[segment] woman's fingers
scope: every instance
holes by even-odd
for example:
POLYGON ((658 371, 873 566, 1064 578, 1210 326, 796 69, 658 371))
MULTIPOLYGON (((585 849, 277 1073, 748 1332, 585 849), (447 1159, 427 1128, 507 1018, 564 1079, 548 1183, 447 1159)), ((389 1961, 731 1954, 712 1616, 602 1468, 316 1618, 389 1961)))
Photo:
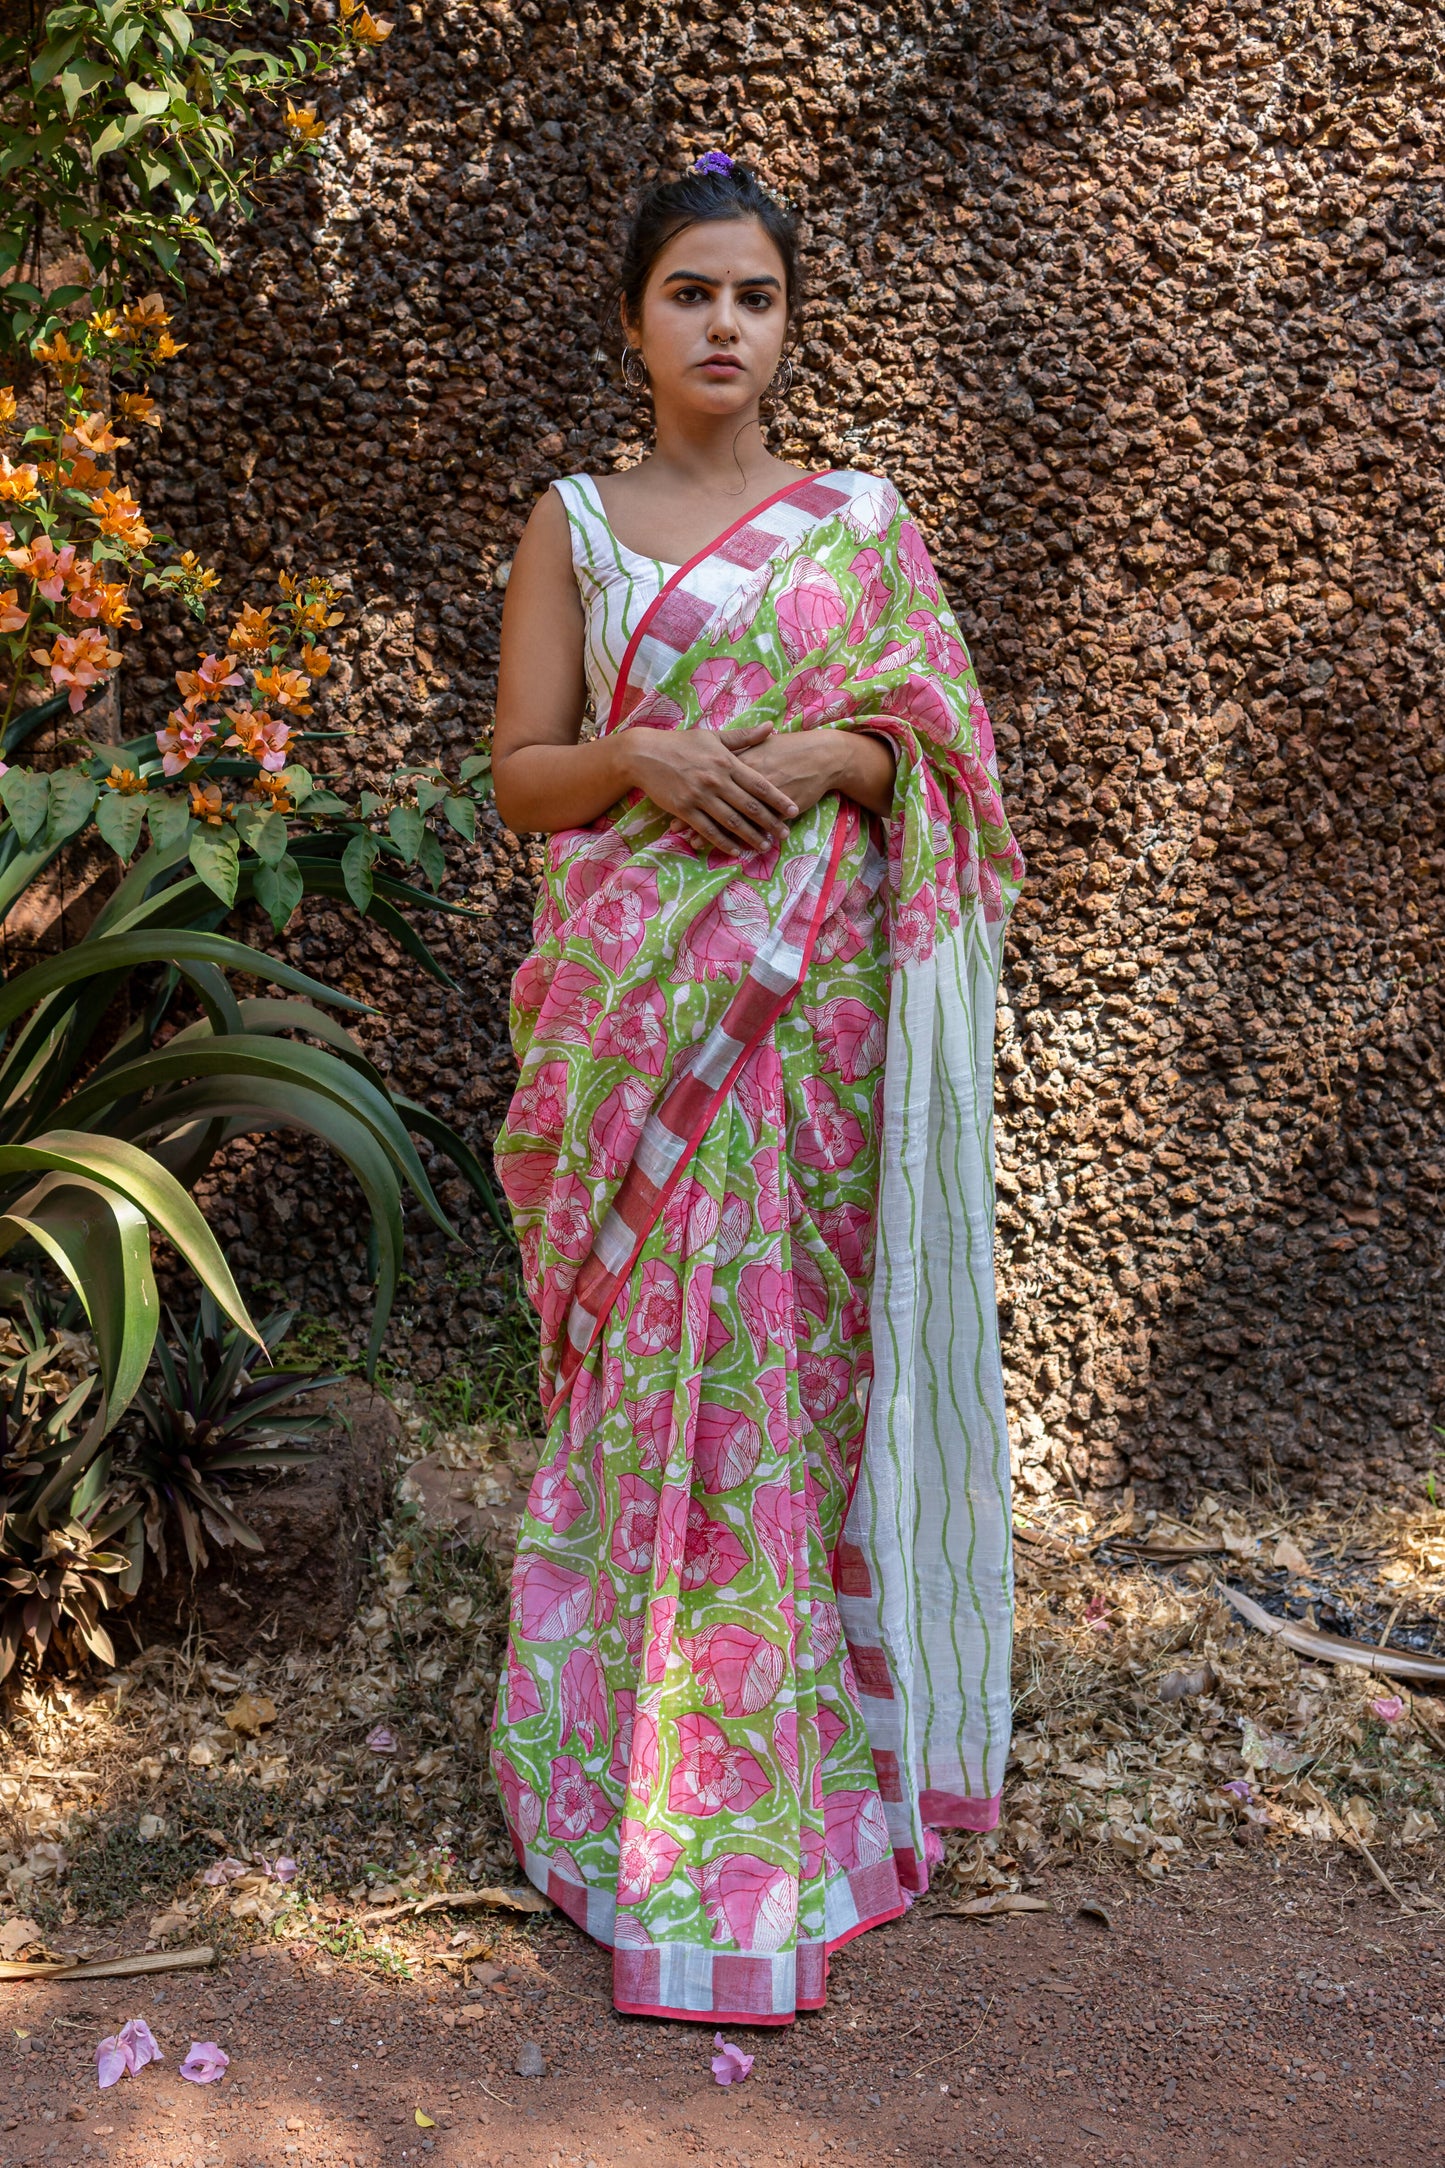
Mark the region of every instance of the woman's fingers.
POLYGON ((720 786, 720 793, 728 805, 735 809, 749 822, 757 824, 769 838, 779 839, 787 833, 787 822, 763 797, 751 777, 746 781, 740 775, 726 778, 720 786))
POLYGON ((755 747, 772 735, 774 726, 765 722, 754 725, 737 725, 729 727, 718 734, 726 746, 733 750, 755 747))
POLYGON ((734 762, 734 771, 741 777, 745 777, 745 788, 761 801, 775 814, 781 816, 785 823, 798 817, 799 808, 789 794, 771 781, 762 771, 744 760, 739 759, 734 762))

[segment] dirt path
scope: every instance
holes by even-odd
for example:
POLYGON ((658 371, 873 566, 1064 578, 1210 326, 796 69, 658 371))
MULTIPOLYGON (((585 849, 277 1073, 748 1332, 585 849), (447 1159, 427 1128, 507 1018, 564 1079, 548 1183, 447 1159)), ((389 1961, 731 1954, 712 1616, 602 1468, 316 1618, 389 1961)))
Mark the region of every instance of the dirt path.
POLYGON ((1445 2140, 1445 1935, 1345 1876, 1250 1859, 1222 1870, 1183 1872, 1161 1887, 1060 1875, 1051 1886, 1056 1912, 991 1923, 913 1915, 850 1946, 834 1963, 829 2009, 786 2031, 727 2029, 757 2060, 750 2080, 727 2092, 710 2078, 711 2035, 705 2028, 616 2018, 607 1999, 607 1961, 561 1919, 539 1922, 499 1981, 468 1987, 429 1966, 413 1980, 382 1981, 283 1947, 262 1944, 211 1975, 77 1987, 7 1987, 0 2065, 0 2168, 105 2163, 108 2168, 392 2168, 627 2168, 700 2159, 727 2168, 819 2168, 827 2161, 1034 2165, 1259 2163, 1259 2168, 1396 2168, 1439 2159, 1445 2140), (168 2058, 100 2097, 94 2085, 94 2042, 129 2015, 147 2017, 168 2058), (191 2038, 215 2038, 233 2057, 226 2079, 204 2090, 175 2074, 191 2038), (540 2046, 546 2074, 524 2079, 515 2068, 525 2042, 540 2046), (1077 1916, 1083 1894, 1106 1902, 1111 1930, 1077 1916))

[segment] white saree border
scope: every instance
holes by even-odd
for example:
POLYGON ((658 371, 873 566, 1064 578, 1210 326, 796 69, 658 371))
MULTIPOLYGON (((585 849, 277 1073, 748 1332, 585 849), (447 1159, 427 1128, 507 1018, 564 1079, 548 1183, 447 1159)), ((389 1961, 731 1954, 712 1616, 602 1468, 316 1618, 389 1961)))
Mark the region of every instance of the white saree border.
POLYGON ((900 1874, 906 1887, 927 1888, 926 1828, 994 1828, 1011 1734, 1012 1578, 1009 1451, 994 1282, 993 1049, 1002 928, 988 925, 976 902, 953 930, 940 925, 932 957, 895 968, 892 979, 881 1144, 880 1204, 871 1318, 875 1371, 859 1477, 838 1556, 839 1599, 900 1874))

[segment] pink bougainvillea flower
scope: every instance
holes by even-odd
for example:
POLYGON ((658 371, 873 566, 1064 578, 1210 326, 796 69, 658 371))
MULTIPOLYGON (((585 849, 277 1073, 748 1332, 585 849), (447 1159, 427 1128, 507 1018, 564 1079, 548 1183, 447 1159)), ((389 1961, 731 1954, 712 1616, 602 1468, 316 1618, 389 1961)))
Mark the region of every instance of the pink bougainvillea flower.
POLYGON ((386 1725, 377 1724, 368 1734, 365 1742, 370 1751, 379 1755, 391 1755, 397 1753, 397 1741, 394 1734, 386 1725))
POLYGON ((280 1856, 272 1860, 260 1862, 263 1872, 270 1878, 284 1886, 294 1881, 299 1870, 295 1860, 287 1856, 280 1856))
POLYGON ((57 552, 49 537, 42 533, 34 537, 29 545, 8 551, 8 560, 15 568, 34 580, 41 595, 51 602, 59 601, 66 590, 67 579, 75 567, 76 552, 74 544, 66 544, 57 552))
POLYGON ((203 1872, 201 1879, 204 1885, 211 1887, 220 1887, 246 1874, 249 1870, 245 1862, 229 1856, 214 1863, 203 1872))
POLYGON ((177 671, 176 683, 188 708, 203 702, 219 698, 223 690, 239 687, 244 683, 242 676, 232 668, 230 657, 207 654, 200 661, 195 671, 177 671))
POLYGON ((89 691, 119 666, 122 659, 120 652, 110 648, 105 634, 96 629, 71 635, 56 633, 50 650, 39 648, 32 650, 32 658, 49 669, 52 682, 56 688, 67 690, 70 712, 79 712, 89 691))
POLYGON ((1093 1630, 1106 1633, 1112 1630, 1112 1626, 1107 1599, 1101 1595, 1096 1595, 1090 1598, 1084 1609, 1084 1621, 1093 1630))
POLYGON ((1242 1778, 1230 1779, 1221 1785, 1221 1791, 1240 1802, 1247 1803, 1253 1799, 1253 1789, 1248 1780, 1242 1778))
POLYGON ((17 588, 0 589, 0 634, 7 634, 23 630, 29 621, 29 611, 19 606, 17 588))
POLYGON ((1372 1699, 1369 1705, 1372 1714, 1384 1723, 1394 1723, 1404 1714, 1405 1704, 1401 1696, 1387 1695, 1372 1699))
POLYGON ((218 2080, 229 2066, 230 2058, 215 2042, 193 2042, 179 2070, 180 2077, 192 2083, 207 2084, 218 2080))
POLYGON ((164 2060, 162 2053, 145 2019, 127 2020, 118 2033, 101 2041, 96 2049, 98 2082, 100 2090, 112 2086, 124 2075, 133 2075, 152 2061, 164 2060))
POLYGON ((711 2060, 711 2067, 715 2080, 719 2085, 728 2086, 746 2079, 754 2065, 754 2057, 745 2053, 736 2045, 725 2040, 719 2031, 713 2040, 716 2052, 711 2060))
POLYGON ((168 716, 168 727, 155 733, 156 743, 163 756, 163 772, 172 777, 185 769, 215 736, 215 726, 209 719, 188 714, 184 709, 176 709, 168 716))

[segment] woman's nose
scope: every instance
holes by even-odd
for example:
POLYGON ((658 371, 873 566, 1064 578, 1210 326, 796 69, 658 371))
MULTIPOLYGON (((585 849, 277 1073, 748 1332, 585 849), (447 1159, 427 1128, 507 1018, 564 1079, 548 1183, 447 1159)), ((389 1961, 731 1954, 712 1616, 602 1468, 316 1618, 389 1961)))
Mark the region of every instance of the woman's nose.
POLYGON ((737 315, 730 296, 724 292, 718 295, 711 314, 708 336, 712 342, 722 344, 734 343, 739 335, 737 315))

